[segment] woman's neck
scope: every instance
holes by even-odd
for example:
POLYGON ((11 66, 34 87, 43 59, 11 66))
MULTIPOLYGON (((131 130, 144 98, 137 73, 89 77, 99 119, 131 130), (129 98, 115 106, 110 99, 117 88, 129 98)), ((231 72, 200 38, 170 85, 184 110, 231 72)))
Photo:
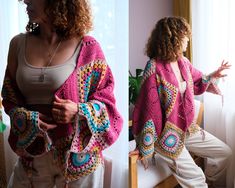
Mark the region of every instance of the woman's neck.
POLYGON ((174 64, 177 63, 177 60, 173 61, 171 61, 170 64, 174 64))
POLYGON ((58 43, 59 40, 61 40, 57 33, 48 25, 50 24, 43 23, 41 24, 40 25, 40 32, 39 36, 45 43, 50 44, 58 43))

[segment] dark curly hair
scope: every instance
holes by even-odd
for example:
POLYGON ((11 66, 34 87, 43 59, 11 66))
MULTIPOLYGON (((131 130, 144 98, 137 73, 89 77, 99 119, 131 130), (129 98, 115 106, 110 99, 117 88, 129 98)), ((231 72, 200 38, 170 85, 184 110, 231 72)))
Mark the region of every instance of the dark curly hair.
POLYGON ((177 60, 182 54, 182 39, 186 36, 190 38, 191 36, 191 30, 189 25, 185 19, 181 17, 166 17, 158 21, 150 36, 146 45, 146 54, 149 58, 169 62, 177 60))
MULTIPOLYGON (((77 37, 82 37, 92 29, 92 18, 90 5, 88 1, 89 0, 46 0, 45 3, 45 13, 47 14, 51 21, 51 23, 53 27, 59 36, 60 36, 67 39, 69 38, 79 36, 77 37)), ((40 32, 40 25, 38 25, 34 23, 27 23, 29 24, 25 27, 28 32, 31 28, 32 33, 37 34, 40 32)), ((23 0, 18 0, 21 1, 23 0)))

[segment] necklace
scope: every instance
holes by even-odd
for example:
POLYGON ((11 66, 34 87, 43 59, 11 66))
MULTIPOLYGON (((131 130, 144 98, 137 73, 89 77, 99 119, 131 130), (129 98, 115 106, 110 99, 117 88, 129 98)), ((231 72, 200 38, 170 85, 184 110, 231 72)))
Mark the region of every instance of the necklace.
POLYGON ((52 62, 53 59, 56 54, 57 51, 61 44, 62 40, 60 40, 60 41, 56 47, 54 51, 50 57, 49 61, 46 66, 41 68, 41 72, 39 78, 39 82, 44 82, 45 78, 45 73, 47 69, 52 62))

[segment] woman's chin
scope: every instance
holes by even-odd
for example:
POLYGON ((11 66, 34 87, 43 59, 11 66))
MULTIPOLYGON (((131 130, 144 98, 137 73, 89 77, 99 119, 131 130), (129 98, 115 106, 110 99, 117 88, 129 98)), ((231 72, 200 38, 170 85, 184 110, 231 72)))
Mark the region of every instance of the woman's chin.
POLYGON ((34 23, 38 23, 38 20, 35 16, 28 14, 29 22, 34 23))
POLYGON ((187 51, 187 48, 186 48, 182 50, 183 52, 183 53, 187 51))
POLYGON ((29 22, 33 23, 37 23, 36 19, 29 17, 29 22))

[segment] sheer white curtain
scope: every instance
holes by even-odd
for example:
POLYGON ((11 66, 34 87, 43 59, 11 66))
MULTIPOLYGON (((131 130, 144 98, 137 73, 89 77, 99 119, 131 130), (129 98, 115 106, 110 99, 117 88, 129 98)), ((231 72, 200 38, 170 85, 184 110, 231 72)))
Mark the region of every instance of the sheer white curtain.
POLYGON ((124 0, 114 1, 116 0, 103 0, 102 2, 99 0, 91 0, 93 6, 94 18, 94 30, 91 34, 100 42, 106 56, 107 61, 111 68, 115 78, 115 94, 117 101, 117 105, 123 117, 124 121, 123 129, 119 138, 117 142, 111 147, 104 151, 104 154, 112 159, 112 168, 111 187, 113 188, 128 187, 128 141, 127 137, 128 133, 128 116, 128 89, 128 40, 128 1, 124 0))
MULTIPOLYGON (((20 32, 24 32, 25 29, 24 29, 27 22, 27 18, 25 12, 24 14, 25 10, 23 3, 19 3, 18 1, 10 1, 0 0, 0 51, 0 88, 2 88, 2 86, 3 78, 7 62, 7 57, 9 45, 11 38, 20 32)), ((9 122, 9 121, 8 117, 4 114, 3 115, 4 122, 9 122)))
MULTIPOLYGON (((224 72, 229 75, 223 80, 220 81, 219 85, 222 90, 223 96, 223 104, 221 97, 207 93, 204 95, 205 113, 205 129, 207 130, 222 140, 230 146, 234 154, 235 148, 235 142, 234 138, 235 132, 235 99, 234 97, 235 89, 234 85, 235 81, 235 34, 235 25, 234 21, 235 13, 235 2, 232 0, 192 0, 192 9, 193 17, 192 21, 193 41, 193 64, 199 69, 206 73, 208 73, 216 69, 220 64, 222 60, 228 61, 232 66, 231 70, 224 72)), ((234 163, 233 161, 228 170, 227 177, 227 188, 235 187, 234 182, 234 176, 235 172, 234 167, 234 163)))
MULTIPOLYGON (((25 8, 23 4, 24 3, 18 3, 18 1, 17 0, 11 1, 0 0, 0 88, 2 88, 3 77, 4 75, 7 62, 7 57, 9 45, 11 38, 20 32, 24 32, 25 29, 24 29, 27 22, 27 15, 23 12, 25 12, 25 8)), ((8 179, 12 171, 13 166, 16 160, 16 157, 11 150, 8 144, 7 140, 4 140, 5 157, 6 161, 6 174, 8 179)), ((4 113, 3 114, 3 120, 5 124, 9 125, 10 120, 9 120, 8 116, 4 113)), ((7 138, 7 133, 9 130, 8 128, 4 133, 4 138, 7 138)))
MULTIPOLYGON (((116 143, 106 150, 105 150, 104 154, 112 160, 111 184, 111 188, 128 187, 128 161, 127 136, 128 124, 127 120, 128 112, 128 71, 128 1, 124 0, 114 1, 116 0, 105 0, 101 1, 95 0, 91 0, 94 18, 94 31, 89 34, 93 35, 99 41, 105 54, 107 61, 111 68, 115 79, 115 93, 117 106, 124 120, 123 129, 119 138, 116 143)), ((27 21, 27 16, 25 13, 25 8, 23 3, 20 3, 16 0, 12 1, 0 0, 0 67, 0 86, 1 86, 7 61, 7 56, 10 39, 20 32, 24 32, 27 21)), ((5 122, 9 122, 8 118, 5 116, 5 122)))

